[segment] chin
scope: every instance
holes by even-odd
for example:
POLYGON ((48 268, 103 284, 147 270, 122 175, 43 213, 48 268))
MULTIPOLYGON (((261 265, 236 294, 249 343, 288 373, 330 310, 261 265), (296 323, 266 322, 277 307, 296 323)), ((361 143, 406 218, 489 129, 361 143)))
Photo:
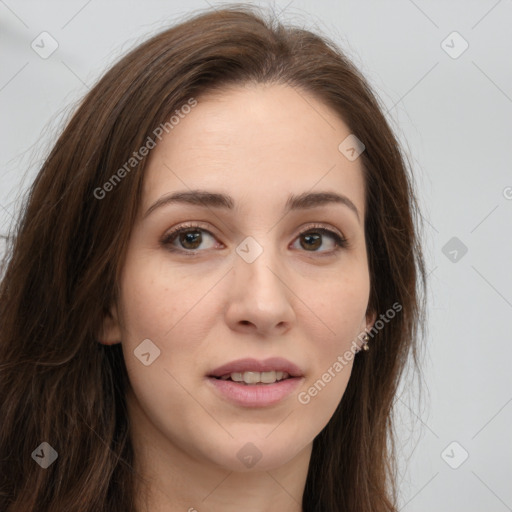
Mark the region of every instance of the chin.
MULTIPOLYGON (((292 439, 288 436, 276 436, 272 439, 260 438, 256 436, 247 435, 230 440, 226 445, 215 444, 215 452, 210 455, 210 458, 214 464, 227 470, 237 472, 253 472, 274 470, 281 467, 291 461, 300 454, 301 450, 303 449, 296 439, 292 439), (287 438, 288 443, 284 442, 287 438)), ((305 447, 308 441, 304 441, 305 447)))

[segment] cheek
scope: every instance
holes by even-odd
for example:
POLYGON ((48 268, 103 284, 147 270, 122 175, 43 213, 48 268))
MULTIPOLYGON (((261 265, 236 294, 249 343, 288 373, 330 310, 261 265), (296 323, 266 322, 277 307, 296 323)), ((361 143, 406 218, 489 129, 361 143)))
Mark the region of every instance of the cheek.
POLYGON ((355 271, 345 278, 334 278, 317 294, 308 294, 314 299, 314 310, 321 322, 322 327, 318 332, 318 339, 324 340, 326 346, 342 347, 358 334, 364 325, 364 319, 368 303, 369 293, 369 277, 367 271, 363 268, 359 271, 355 271))
POLYGON ((369 288, 369 282, 368 273, 364 267, 359 272, 355 271, 345 278, 333 280, 318 295, 308 295, 315 300, 311 309, 315 312, 316 317, 310 314, 312 328, 308 333, 308 340, 315 340, 308 350, 312 363, 312 371, 310 376, 301 391, 304 391, 303 400, 299 396, 299 403, 311 403, 320 415, 327 413, 332 414, 339 401, 342 397, 349 380, 354 358, 357 338, 364 326, 364 319, 368 302, 369 288))
POLYGON ((200 352, 204 339, 218 314, 210 292, 219 277, 193 272, 184 272, 155 257, 150 261, 140 257, 127 262, 121 284, 122 294, 121 302, 123 342, 127 357, 127 368, 138 374, 143 369, 133 355, 144 340, 150 340, 160 352, 151 368, 166 368, 176 376, 186 376, 186 369, 194 366, 194 360, 200 352))
POLYGON ((122 293, 122 307, 126 330, 130 332, 135 332, 147 337, 153 336, 162 338, 165 333, 171 333, 182 322, 187 320, 187 315, 195 306, 208 289, 208 279, 190 273, 185 273, 166 263, 164 256, 155 257, 151 255, 145 258, 143 254, 139 254, 137 258, 133 258, 126 263, 121 285, 122 293))

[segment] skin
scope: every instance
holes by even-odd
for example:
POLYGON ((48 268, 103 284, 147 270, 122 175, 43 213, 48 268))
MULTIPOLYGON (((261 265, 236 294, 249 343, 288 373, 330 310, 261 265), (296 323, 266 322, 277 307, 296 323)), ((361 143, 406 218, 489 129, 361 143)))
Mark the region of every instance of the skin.
MULTIPOLYGON (((313 440, 329 421, 346 388, 353 364, 352 360, 306 405, 298 402, 298 393, 311 387, 348 350, 359 333, 370 329, 376 317, 367 315, 370 284, 364 233, 364 184, 361 158, 349 162, 337 147, 352 132, 332 110, 307 93, 287 86, 258 84, 226 89, 213 95, 197 98, 198 104, 152 149, 146 170, 140 214, 132 232, 120 284, 121 296, 105 322, 102 344, 121 343, 131 384, 127 399, 138 472, 149 482, 147 509, 153 512, 196 511, 300 511, 313 440), (218 396, 204 377, 214 368, 241 357, 264 359, 275 356, 285 357, 301 367, 304 377, 298 389, 279 403, 268 407, 252 408, 235 405, 218 396), (144 213, 161 197, 174 191, 202 189, 229 194, 237 205, 233 211, 180 204, 161 206, 144 218, 144 213), (331 191, 346 195, 358 209, 360 219, 345 205, 333 204, 282 214, 288 193, 331 191), (189 222, 200 222, 202 239, 192 243, 179 237, 165 246, 160 239, 173 228, 189 222), (308 244, 300 231, 314 223, 343 234, 350 246, 335 251, 336 241, 327 234, 308 244), (253 263, 247 263, 235 250, 247 236, 252 236, 264 250, 253 263), (145 367, 133 352, 144 339, 150 339, 160 350, 160 356, 145 367), (242 464, 236 454, 251 441, 263 456, 251 469, 242 464), (170 252, 169 245, 183 252, 170 252), (193 248, 197 256, 186 256, 193 248)), ((140 489, 139 510, 146 510, 140 489)))

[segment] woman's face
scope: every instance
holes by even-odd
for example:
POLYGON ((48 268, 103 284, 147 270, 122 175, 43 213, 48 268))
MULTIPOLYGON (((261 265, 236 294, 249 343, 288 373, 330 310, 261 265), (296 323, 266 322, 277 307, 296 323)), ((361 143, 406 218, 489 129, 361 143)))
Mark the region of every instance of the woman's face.
POLYGON ((120 299, 105 327, 103 343, 121 342, 131 385, 127 398, 135 435, 155 454, 169 453, 234 471, 275 468, 309 452, 313 440, 329 421, 344 393, 351 373, 355 339, 374 319, 365 317, 370 291, 364 231, 364 185, 361 158, 347 158, 338 147, 350 134, 349 128, 331 110, 305 92, 281 85, 259 85, 228 89, 214 96, 196 98, 198 102, 152 150, 146 171, 140 214, 132 233, 122 275, 120 299), (346 199, 328 201, 318 193, 336 194, 346 199), (184 226, 181 236, 170 232, 184 226), (178 193, 183 194, 173 201, 165 201, 178 193))

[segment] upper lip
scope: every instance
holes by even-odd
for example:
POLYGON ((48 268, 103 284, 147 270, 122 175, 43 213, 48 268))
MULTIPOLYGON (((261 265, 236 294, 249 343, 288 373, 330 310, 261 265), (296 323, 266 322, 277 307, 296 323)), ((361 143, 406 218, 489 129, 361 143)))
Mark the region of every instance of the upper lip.
POLYGON ((225 364, 211 371, 208 376, 213 377, 221 377, 233 373, 243 373, 248 371, 257 372, 279 371, 286 372, 292 377, 302 377, 304 372, 295 364, 283 358, 278 357, 274 357, 263 360, 258 360, 251 358, 238 359, 225 364))

